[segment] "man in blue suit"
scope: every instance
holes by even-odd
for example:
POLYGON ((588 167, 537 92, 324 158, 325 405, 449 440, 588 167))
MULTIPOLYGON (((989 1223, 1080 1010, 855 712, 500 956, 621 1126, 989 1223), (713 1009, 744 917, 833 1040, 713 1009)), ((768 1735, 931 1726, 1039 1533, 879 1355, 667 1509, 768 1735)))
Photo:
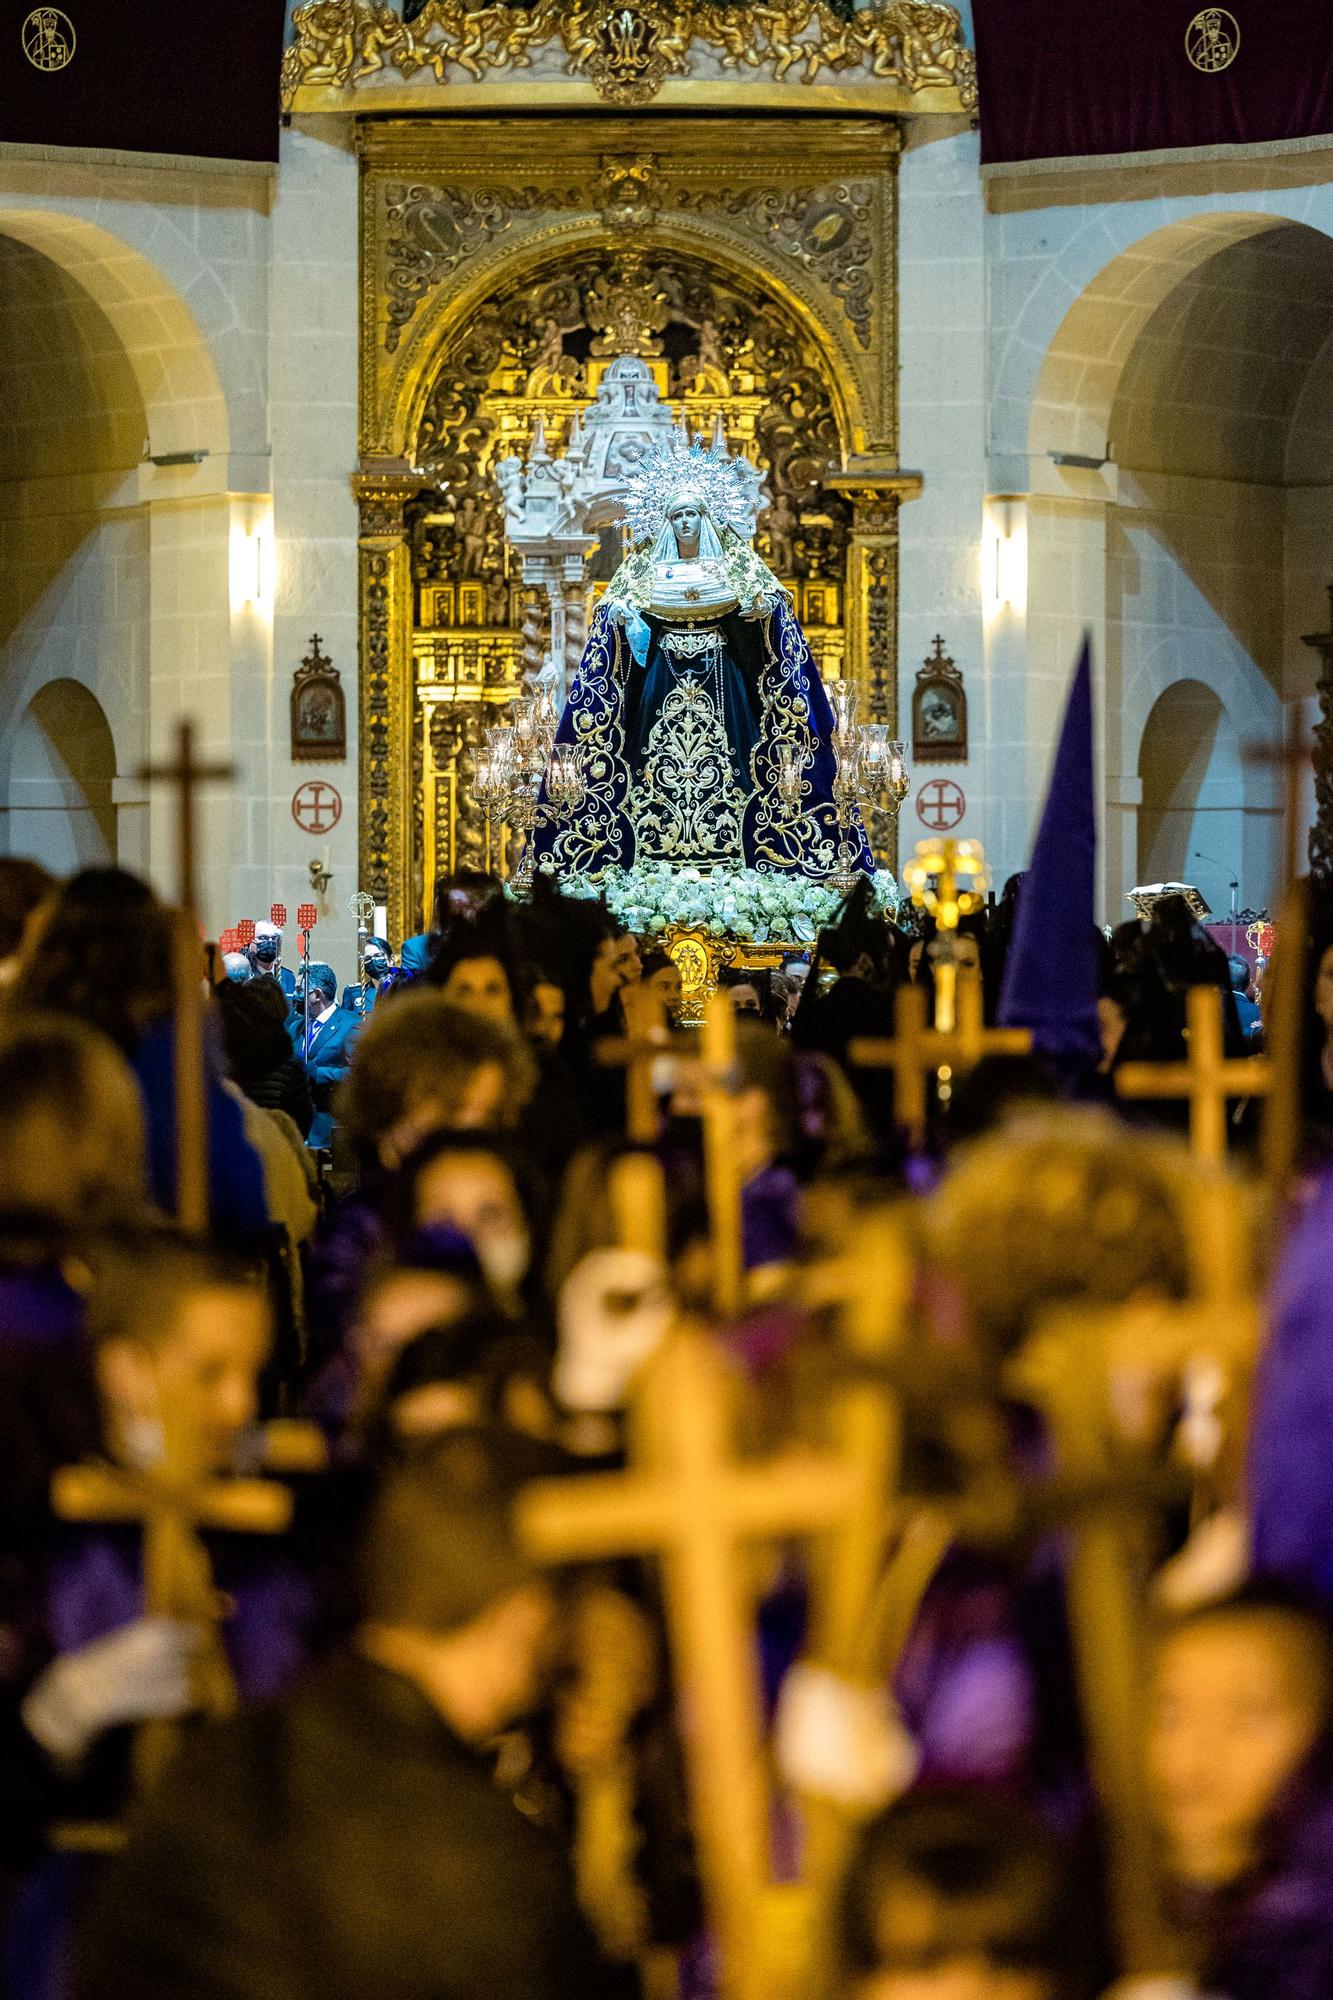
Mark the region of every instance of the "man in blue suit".
POLYGON ((367 1017, 375 1005, 382 982, 393 969, 392 953, 386 939, 371 937, 366 944, 363 959, 366 980, 363 1006, 363 989, 360 983, 350 984, 344 988, 341 1007, 367 1017))
POLYGON ((348 1070, 361 1022, 359 1014, 337 1004, 337 978, 331 966, 316 961, 310 965, 307 976, 309 996, 309 1029, 307 1034, 304 1006, 298 994, 293 1026, 293 1041, 305 1064, 316 1111, 307 1142, 313 1148, 329 1146, 335 1122, 331 1103, 337 1084, 348 1070))
POLYGON ((296 980, 291 970, 282 964, 283 932, 269 920, 256 923, 254 940, 249 955, 256 975, 272 977, 278 982, 290 1004, 295 994, 296 980))

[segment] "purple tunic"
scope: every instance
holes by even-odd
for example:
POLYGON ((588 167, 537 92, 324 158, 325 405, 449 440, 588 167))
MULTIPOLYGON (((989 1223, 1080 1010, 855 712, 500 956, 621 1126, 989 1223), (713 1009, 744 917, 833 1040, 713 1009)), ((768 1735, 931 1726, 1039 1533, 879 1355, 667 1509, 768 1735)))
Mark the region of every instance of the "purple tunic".
POLYGON ((1314 1594, 1326 1607, 1333 1602, 1333 1436, 1333 1289, 1329 1269, 1333 1248, 1333 1176, 1320 1183, 1286 1244, 1274 1284, 1269 1341, 1261 1363, 1256 1390, 1249 1472, 1255 1571, 1314 1594))

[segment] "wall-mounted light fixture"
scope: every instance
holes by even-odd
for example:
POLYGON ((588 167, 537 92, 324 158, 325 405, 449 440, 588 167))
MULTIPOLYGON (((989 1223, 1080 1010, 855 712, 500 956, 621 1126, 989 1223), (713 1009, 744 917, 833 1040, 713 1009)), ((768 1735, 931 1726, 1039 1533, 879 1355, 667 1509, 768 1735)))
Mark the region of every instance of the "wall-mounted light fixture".
POLYGON ((1021 612, 1026 609, 1028 578, 1028 537, 1026 504, 1020 499, 998 497, 987 501, 984 515, 982 543, 982 588, 984 613, 991 618, 1006 610, 1021 612))
POLYGON ((275 593, 275 546, 271 516, 256 518, 250 526, 234 520, 230 544, 230 594, 233 613, 248 607, 271 615, 275 593))

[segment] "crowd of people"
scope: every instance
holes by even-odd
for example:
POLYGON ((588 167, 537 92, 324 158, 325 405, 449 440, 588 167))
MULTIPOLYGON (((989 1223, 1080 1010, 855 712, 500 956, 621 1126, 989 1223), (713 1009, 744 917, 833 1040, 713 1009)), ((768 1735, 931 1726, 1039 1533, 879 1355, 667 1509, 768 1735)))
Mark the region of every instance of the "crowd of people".
MULTIPOLYGON (((707 1314, 714 1274, 698 1061, 675 960, 543 879, 525 903, 479 875, 441 881, 430 930, 393 951, 373 938, 352 984, 312 963, 302 992, 269 925, 244 954, 205 953, 208 1240, 177 1231, 173 915, 140 879, 110 868, 55 882, 32 864, 0 859, 0 1987, 18 2000, 500 2000, 716 1992, 717 1968, 689 1815, 688 1732, 657 1578, 641 1561, 539 1568, 518 1533, 512 1503, 525 1482, 622 1464, 632 1389, 681 1309, 707 1314), (87 1463, 151 1485, 187 1427, 200 1492, 261 1485, 285 1503, 272 1522, 195 1508, 204 1612, 189 1618, 155 1609, 141 1497, 114 1519, 69 1517, 56 1474, 87 1463), (611 1921, 575 1868, 581 1783, 615 1748, 632 1772, 634 1922, 611 1921), (615 1162, 637 1148, 665 1168, 665 1254, 623 1243, 610 1187, 615 1162), (656 1136, 626 1129, 645 1045, 656 1136), (149 1785, 141 1751, 163 1729, 180 1741, 149 1785), (278 1449, 283 1426, 307 1440, 295 1466, 278 1449)), ((1233 1053, 1263 1046, 1248 961, 1235 965, 1176 901, 1097 940, 1100 1046, 1078 1060, 992 1055, 933 1097, 924 1147, 899 1130, 891 1071, 857 1068, 855 1042, 891 1033, 898 987, 935 984, 945 958, 977 969, 994 1020, 1024 884, 947 937, 912 912, 890 923, 861 889, 809 953, 723 975, 738 1021, 728 1127, 740 1197, 745 1307, 712 1331, 732 1362, 755 1440, 817 1429, 832 1310, 820 1278, 863 1214, 889 1207, 913 1246, 918 1364, 959 1367, 984 1385, 1010 1473, 1039 1481, 1050 1453, 1040 1414, 999 1384, 1048 1307, 1182 1299, 1194 1283, 1179 1103, 1115 1100, 1119 1065, 1181 1058, 1188 989, 1216 985, 1233 1053)), ((1274 1330, 1259 1378, 1250 1457, 1225 1474, 1243 1548, 1206 1591, 1160 1591, 1139 1722, 1163 1889, 1199 1994, 1226 2000, 1321 2000, 1333 1990, 1333 1453, 1333 1311, 1321 1274, 1333 1216, 1333 936, 1317 910, 1308 962, 1300 1197, 1268 1248, 1274 1330)), ((897 1775, 861 1799, 830 1959, 837 2000, 1096 2000, 1121 1974, 1066 1597, 1068 1547, 1057 1528, 1000 1550, 956 1542, 941 1554, 881 1692, 877 1762, 897 1775)), ((808 1575, 789 1549, 757 1579, 759 1662, 775 1745, 784 1742, 783 1691, 807 1651, 808 1575)), ((947 1494, 967 1478, 968 1441, 928 1395, 908 1426, 910 1476, 947 1494)), ((1156 1559, 1178 1577, 1193 1549, 1188 1511, 1162 1505, 1156 1559)), ((1254 1143, 1254 1107, 1231 1120, 1238 1172, 1254 1143)), ((1177 1412, 1156 1415, 1165 1460, 1177 1412)))

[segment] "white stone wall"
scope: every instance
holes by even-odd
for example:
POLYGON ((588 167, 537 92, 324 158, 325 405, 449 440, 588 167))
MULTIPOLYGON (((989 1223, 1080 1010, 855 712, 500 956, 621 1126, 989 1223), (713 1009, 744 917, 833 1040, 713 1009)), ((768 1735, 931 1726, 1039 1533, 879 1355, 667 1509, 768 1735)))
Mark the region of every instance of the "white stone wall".
POLYGON ((984 213, 978 174, 977 135, 953 122, 943 129, 933 123, 912 129, 900 165, 900 461, 925 474, 924 491, 900 512, 900 733, 911 747, 911 707, 916 675, 939 634, 964 675, 969 703, 970 757, 966 764, 931 764, 913 772, 913 788, 900 817, 900 854, 907 857, 926 831, 915 808, 922 786, 938 778, 958 783, 967 799, 967 812, 957 831, 963 836, 985 838, 998 808, 991 784, 990 740, 998 722, 984 643, 980 541, 986 485, 985 442, 986 323, 984 213))
MULTIPOLYGON (((1327 371, 1333 328, 1333 204, 1326 158, 1304 154, 1290 159, 1064 170, 987 181, 988 433, 990 491, 1027 495, 1028 589, 1022 637, 991 627, 988 651, 1010 662, 1004 709, 1021 744, 992 733, 991 751, 1018 777, 989 832, 998 871, 1013 864, 1039 807, 1065 681, 1084 625, 1092 633, 1100 677, 1104 915, 1117 920, 1137 868, 1141 741, 1153 704, 1173 682, 1196 680, 1219 696, 1238 743, 1278 735, 1283 705, 1310 690, 1315 663, 1299 636, 1329 623, 1324 585, 1333 566, 1327 371), (1057 465, 1051 453, 1108 454, 1115 460, 1100 471, 1057 465)), ((1278 836, 1274 782, 1251 768, 1224 778, 1211 768, 1198 808, 1217 823, 1235 809, 1226 856, 1241 866, 1248 901, 1267 898, 1278 836)), ((1215 902, 1221 870, 1197 865, 1215 902)))
POLYGON ((204 920, 216 929, 236 915, 237 883, 254 858, 245 788, 267 757, 266 727, 255 737, 256 675, 267 675, 268 614, 260 607, 247 642, 235 644, 232 551, 237 511, 266 504, 270 481, 268 434, 269 173, 189 163, 63 158, 55 163, 5 148, 0 153, 0 258, 17 322, 0 342, 10 392, 0 430, 0 721, 20 716, 39 687, 63 675, 88 688, 106 715, 115 742, 120 855, 171 891, 177 878, 173 815, 165 796, 149 802, 136 773, 145 755, 167 752, 178 720, 193 717, 204 753, 237 758, 245 777, 234 791, 217 790, 203 805, 200 888, 204 920), (202 453, 199 463, 159 469, 144 454, 202 453))
POLYGON ((358 517, 349 481, 358 464, 358 168, 349 127, 323 118, 285 133, 274 219, 272 389, 275 518, 278 566, 270 720, 272 750, 266 799, 256 804, 266 823, 268 876, 294 924, 297 905, 311 899, 309 864, 314 858, 333 873, 311 949, 349 982, 356 968, 355 922, 346 907, 357 888, 357 819, 358 517), (293 764, 290 758, 290 682, 316 631, 343 680, 348 716, 348 759, 339 765, 293 764), (318 838, 299 830, 292 818, 295 789, 309 780, 326 781, 342 796, 342 819, 331 834, 318 838))

